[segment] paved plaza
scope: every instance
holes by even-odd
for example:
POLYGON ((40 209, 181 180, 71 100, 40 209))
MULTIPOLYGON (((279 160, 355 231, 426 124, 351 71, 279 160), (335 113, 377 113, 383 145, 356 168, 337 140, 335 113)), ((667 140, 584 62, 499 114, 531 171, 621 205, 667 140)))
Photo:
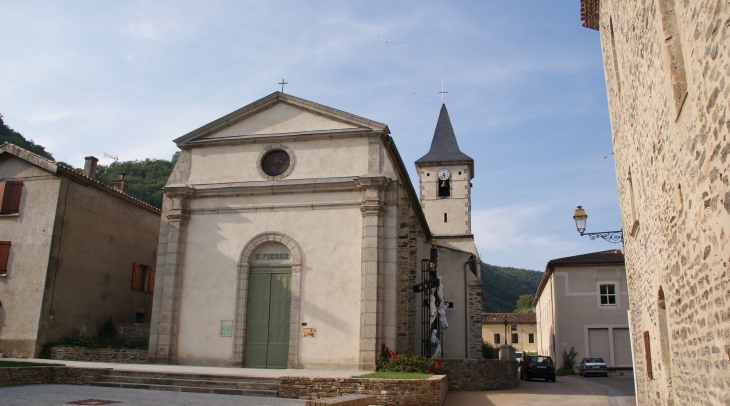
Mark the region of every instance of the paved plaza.
POLYGON ((448 392, 443 406, 507 406, 511 405, 530 406, 543 406, 550 405, 573 406, 636 406, 633 377, 611 377, 605 378, 572 376, 570 377, 558 377, 556 383, 535 380, 529 381, 520 381, 520 385, 516 388, 505 390, 478 392, 448 392))
POLYGON ((304 405, 306 401, 300 400, 266 397, 242 396, 192 393, 131 389, 127 389, 71 385, 29 385, 0 388, 0 405, 7 406, 24 406, 79 405, 112 405, 117 404, 121 406, 131 405, 140 406, 174 405, 247 406, 285 406, 304 405))

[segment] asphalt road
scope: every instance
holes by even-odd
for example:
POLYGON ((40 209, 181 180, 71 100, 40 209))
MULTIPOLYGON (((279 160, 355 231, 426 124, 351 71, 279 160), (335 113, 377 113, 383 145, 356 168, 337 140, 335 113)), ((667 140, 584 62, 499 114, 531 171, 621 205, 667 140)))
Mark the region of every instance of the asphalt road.
POLYGON ((444 406, 501 406, 505 405, 544 406, 549 405, 572 406, 636 406, 633 377, 581 377, 576 375, 568 377, 557 377, 557 383, 536 380, 528 381, 520 381, 520 385, 516 388, 506 390, 478 392, 448 392, 444 406))

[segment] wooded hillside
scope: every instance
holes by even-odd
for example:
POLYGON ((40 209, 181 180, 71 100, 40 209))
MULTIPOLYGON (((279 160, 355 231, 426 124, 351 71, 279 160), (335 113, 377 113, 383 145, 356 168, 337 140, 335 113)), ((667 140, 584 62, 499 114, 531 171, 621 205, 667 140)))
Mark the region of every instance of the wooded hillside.
POLYGON ((515 309, 516 303, 520 295, 531 294, 535 294, 538 286, 543 275, 543 272, 509 267, 504 267, 486 264, 482 264, 482 285, 483 289, 482 298, 482 304, 483 312, 492 313, 512 313, 515 309))

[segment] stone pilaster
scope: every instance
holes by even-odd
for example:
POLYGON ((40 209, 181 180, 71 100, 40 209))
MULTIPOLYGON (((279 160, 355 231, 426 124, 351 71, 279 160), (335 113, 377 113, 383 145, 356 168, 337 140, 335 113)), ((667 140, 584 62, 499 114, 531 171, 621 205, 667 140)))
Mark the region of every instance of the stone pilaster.
POLYGON ((385 201, 384 190, 391 180, 382 175, 366 175, 359 178, 355 181, 364 194, 361 206, 362 218, 361 283, 361 294, 359 362, 359 368, 363 370, 374 370, 378 352, 378 343, 379 333, 378 328, 379 276, 381 269, 383 238, 383 216, 385 209, 385 201))
POLYGON ((164 249, 164 257, 158 258, 158 272, 163 273, 155 280, 163 283, 156 285, 155 302, 157 311, 153 315, 153 327, 156 340, 155 347, 150 346, 150 360, 156 363, 167 364, 176 364, 177 336, 179 312, 179 299, 181 286, 186 227, 189 219, 188 210, 188 201, 189 195, 184 190, 183 193, 167 193, 170 200, 170 208, 166 218, 166 243, 164 249), (164 261, 161 265, 160 260, 164 261))

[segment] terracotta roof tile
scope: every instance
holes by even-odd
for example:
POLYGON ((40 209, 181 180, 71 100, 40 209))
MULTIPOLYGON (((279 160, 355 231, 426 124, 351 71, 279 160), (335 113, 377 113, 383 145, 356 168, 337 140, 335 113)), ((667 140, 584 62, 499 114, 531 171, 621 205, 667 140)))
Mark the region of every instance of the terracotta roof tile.
POLYGON ((599 20, 600 0, 581 0, 581 21, 583 21, 582 26, 590 29, 599 30, 599 20))
POLYGON ((508 324, 536 324, 536 314, 532 312, 528 313, 482 313, 482 324, 503 324, 506 317, 508 324))

